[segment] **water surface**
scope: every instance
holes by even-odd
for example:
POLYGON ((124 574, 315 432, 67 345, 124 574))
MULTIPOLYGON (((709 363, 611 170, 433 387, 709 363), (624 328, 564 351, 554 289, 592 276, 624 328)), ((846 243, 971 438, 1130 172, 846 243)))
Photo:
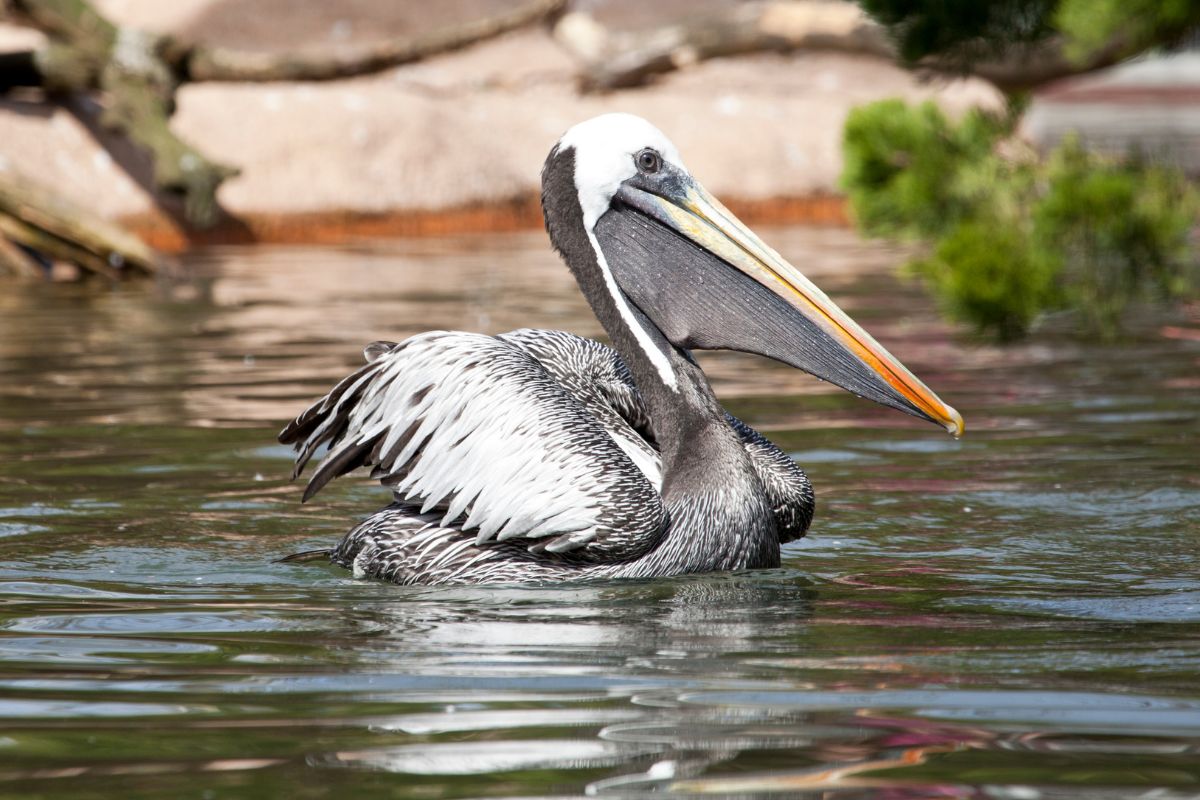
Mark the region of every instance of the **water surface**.
POLYGON ((919 289, 893 276, 902 255, 836 231, 772 230, 765 235, 968 419, 963 441, 762 359, 717 353, 703 361, 727 407, 795 455, 818 487, 818 515, 809 538, 786 548, 783 568, 753 573, 567 587, 409 589, 358 581, 332 566, 272 564, 276 556, 333 542, 351 522, 386 500, 367 479, 342 480, 302 507, 286 450, 273 442, 279 426, 358 363, 363 343, 439 327, 497 332, 531 324, 597 335, 600 329, 541 235, 373 244, 356 249, 215 249, 187 259, 192 278, 169 286, 0 286, 0 797, 462 797, 690 794, 840 798, 1200 798, 1200 319, 1141 322, 1122 348, 1104 348, 1050 332, 1030 344, 997 350, 943 324, 919 289))

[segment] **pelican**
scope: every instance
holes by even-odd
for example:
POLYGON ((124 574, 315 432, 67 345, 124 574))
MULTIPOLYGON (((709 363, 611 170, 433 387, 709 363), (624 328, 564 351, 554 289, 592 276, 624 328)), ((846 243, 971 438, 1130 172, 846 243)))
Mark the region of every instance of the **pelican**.
POLYGON ((328 449, 304 490, 304 502, 334 478, 364 465, 394 494, 392 503, 353 527, 333 549, 298 554, 295 558, 326 557, 357 575, 403 584, 465 584, 637 578, 779 566, 782 545, 805 535, 816 502, 809 478, 783 451, 723 409, 691 351, 721 349, 759 354, 803 370, 861 396, 962 434, 963 420, 799 271, 761 241, 692 177, 672 143, 647 121, 627 114, 606 114, 572 127, 553 147, 542 170, 542 205, 548 236, 608 334, 612 348, 565 332, 525 329, 499 335, 436 331, 366 346, 366 363, 285 427, 278 439, 296 447, 295 478, 321 447, 328 449))

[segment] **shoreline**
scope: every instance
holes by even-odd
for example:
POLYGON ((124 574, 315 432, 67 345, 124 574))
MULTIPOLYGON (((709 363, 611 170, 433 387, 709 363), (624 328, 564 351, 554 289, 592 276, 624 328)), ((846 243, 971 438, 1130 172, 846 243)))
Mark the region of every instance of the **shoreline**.
MULTIPOLYGON (((252 244, 338 244, 357 239, 434 237, 539 230, 543 225, 539 195, 528 194, 507 201, 469 204, 444 209, 365 212, 353 210, 281 213, 248 212, 225 218, 209 231, 188 231, 161 213, 134 214, 119 218, 118 222, 150 245, 163 252, 176 254, 197 246, 252 244)), ((804 196, 757 199, 723 198, 725 205, 748 225, 797 225, 819 227, 845 227, 850 224, 844 196, 818 193, 804 196)))

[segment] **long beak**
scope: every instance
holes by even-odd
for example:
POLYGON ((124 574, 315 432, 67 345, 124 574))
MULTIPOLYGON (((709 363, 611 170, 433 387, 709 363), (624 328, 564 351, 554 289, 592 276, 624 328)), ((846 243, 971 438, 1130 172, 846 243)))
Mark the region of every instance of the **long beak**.
MULTIPOLYGON (((957 438, 964 431, 964 420, 957 411, 945 403, 795 267, 764 243, 715 198, 689 176, 683 174, 668 198, 627 185, 622 186, 617 196, 620 201, 658 221, 738 270, 775 294, 823 332, 822 345, 841 349, 865 366, 878 382, 879 398, 872 392, 857 392, 863 395, 937 423, 957 438)), ((847 388, 835 375, 818 374, 818 376, 847 388)))

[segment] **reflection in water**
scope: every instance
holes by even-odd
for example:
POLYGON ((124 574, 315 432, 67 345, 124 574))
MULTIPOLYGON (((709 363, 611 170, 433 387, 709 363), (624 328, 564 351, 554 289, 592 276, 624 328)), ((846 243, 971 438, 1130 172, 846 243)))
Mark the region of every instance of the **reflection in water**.
POLYGON ((594 649, 600 659, 677 655, 686 659, 697 646, 714 653, 743 651, 781 625, 796 628, 811 615, 817 592, 804 576, 776 569, 760 573, 683 578, 667 581, 603 582, 566 587, 451 587, 435 590, 419 590, 401 603, 374 604, 358 610, 348 621, 378 635, 407 642, 406 658, 428 650, 438 660, 448 652, 468 654, 480 649, 490 657, 501 651, 514 656, 528 649, 535 652, 544 647, 594 649))
POLYGON ((272 564, 280 554, 328 543, 381 499, 369 480, 334 487, 320 507, 299 506, 287 452, 272 439, 278 425, 358 362, 362 344, 437 327, 493 331, 538 324, 595 336, 599 327, 540 235, 385 244, 355 249, 215 250, 196 257, 190 283, 155 287, 16 286, 0 294, 0 796, 52 797, 533 796, 696 794, 830 798, 1200 798, 1200 741, 1200 479, 1196 474, 1197 366, 1196 319, 1145 327, 1118 352, 1052 336, 1006 350, 953 338, 915 288, 890 277, 897 256, 838 231, 775 231, 771 240, 968 417, 968 436, 958 442, 780 366, 732 354, 705 354, 705 367, 733 412, 766 431, 806 467, 819 492, 812 537, 785 548, 784 568, 756 573, 566 587, 399 588, 354 580, 332 567, 272 564))
MULTIPOLYGON (((680 703, 680 691, 719 684, 733 689, 771 684, 744 681, 738 661, 722 666, 722 657, 755 649, 780 626, 799 627, 811 615, 817 592, 802 574, 775 571, 756 575, 711 576, 562 588, 459 587, 417 590, 403 603, 374 604, 357 609, 356 624, 402 645, 404 671, 463 672, 476 676, 531 671, 544 688, 593 687, 603 690, 593 700, 626 698, 634 707, 542 710, 456 711, 449 715, 407 715, 375 725, 378 729, 430 733, 483 729, 516 731, 530 727, 598 729, 584 738, 488 741, 471 744, 439 742, 337 753, 314 763, 420 774, 461 775, 532 769, 577 770, 645 763, 652 779, 698 773, 747 749, 806 746, 812 743, 812 735, 792 726, 782 728, 773 714, 701 710, 680 703)), ((383 658, 396 657, 390 647, 383 658)))

